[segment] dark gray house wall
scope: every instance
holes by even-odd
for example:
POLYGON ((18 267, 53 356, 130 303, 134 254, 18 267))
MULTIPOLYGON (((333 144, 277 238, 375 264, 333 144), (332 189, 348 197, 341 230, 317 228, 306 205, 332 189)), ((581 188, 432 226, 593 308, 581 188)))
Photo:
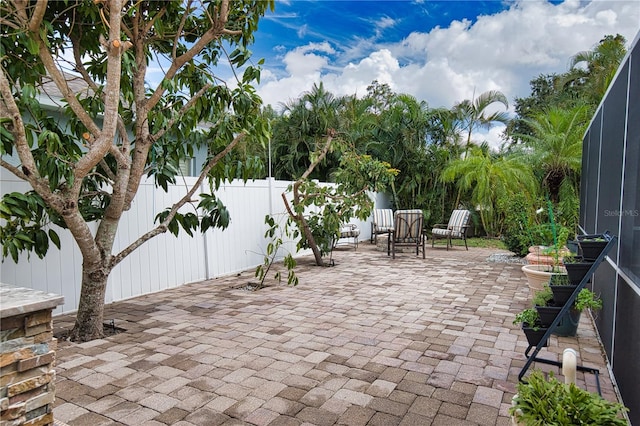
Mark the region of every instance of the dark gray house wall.
POLYGON ((604 308, 597 314, 596 323, 625 405, 630 408, 630 418, 633 424, 640 425, 640 188, 640 32, 619 69, 616 78, 599 107, 586 133, 583 144, 580 223, 581 231, 586 234, 602 233, 607 230, 618 237, 618 243, 598 269, 592 283, 594 291, 600 294, 604 302, 604 308))

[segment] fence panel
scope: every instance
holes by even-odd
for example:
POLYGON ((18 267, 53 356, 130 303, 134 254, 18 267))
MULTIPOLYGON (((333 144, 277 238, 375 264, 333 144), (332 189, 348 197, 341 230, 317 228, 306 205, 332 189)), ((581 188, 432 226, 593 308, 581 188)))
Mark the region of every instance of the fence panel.
MULTIPOLYGON (((142 245, 115 267, 110 276, 106 296, 107 303, 179 286, 186 283, 232 274, 251 269, 262 263, 268 240, 264 238, 266 228, 264 217, 271 213, 283 226, 287 216, 281 196, 291 182, 266 179, 244 183, 235 181, 223 186, 215 193, 227 207, 231 216, 230 226, 224 230, 210 230, 204 235, 198 231, 191 238, 182 230, 177 237, 167 233, 158 236, 142 245)), ((43 260, 34 255, 21 257, 17 265, 9 258, 4 260, 0 266, 0 280, 5 283, 63 295, 65 299, 64 304, 55 309, 54 314, 76 311, 78 305, 81 283, 82 256, 69 232, 63 229, 56 229, 61 238, 61 251, 53 245, 43 260)), ((187 185, 195 183, 195 178, 188 177, 178 184, 170 187, 168 192, 156 189, 151 180, 143 182, 130 210, 125 212, 119 227, 114 245, 115 254, 125 248, 141 235, 153 228, 155 216, 182 196, 187 185)), ((14 177, 4 169, 0 169, 0 195, 11 192, 25 192, 31 190, 28 185, 14 177)), ((295 254, 295 242, 286 240, 277 259, 290 252, 295 254)), ((355 221, 361 228, 361 241, 368 237, 368 222, 355 221)), ((195 211, 195 204, 183 207, 183 212, 195 211)), ((97 224, 91 223, 92 230, 96 232, 97 224)))

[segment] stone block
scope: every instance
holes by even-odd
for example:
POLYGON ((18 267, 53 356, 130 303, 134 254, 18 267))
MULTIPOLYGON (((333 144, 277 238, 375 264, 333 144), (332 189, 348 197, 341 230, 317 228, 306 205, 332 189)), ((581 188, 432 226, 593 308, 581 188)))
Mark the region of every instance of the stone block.
POLYGON ((55 352, 51 351, 47 353, 48 354, 23 359, 18 362, 18 372, 23 372, 27 370, 33 369, 41 366, 51 364, 55 359, 55 352))
POLYGON ((46 343, 48 344, 50 349, 54 351, 57 349, 57 341, 58 340, 53 337, 53 332, 52 330, 47 332, 41 333, 32 337, 34 341, 34 343, 38 344, 42 343, 46 343))
POLYGON ((17 383, 29 380, 39 377, 46 374, 54 374, 55 372, 50 365, 47 366, 39 367, 35 369, 25 371, 21 373, 17 372, 16 368, 13 372, 0 377, 0 383, 2 383, 2 386, 7 388, 7 393, 1 396, 11 396, 8 391, 8 386, 13 385, 17 383))
POLYGON ((48 388, 45 386, 43 387, 36 388, 26 392, 20 393, 16 395, 9 398, 9 404, 12 405, 23 402, 27 403, 26 402, 31 399, 35 398, 47 391, 48 388))
POLYGON ((21 337, 13 339, 0 342, 0 352, 1 354, 13 352, 20 350, 20 349, 34 345, 34 341, 33 337, 21 337))
POLYGON ((19 349, 12 352, 8 352, 0 354, 0 368, 4 368, 12 364, 21 360, 30 358, 34 356, 35 354, 33 347, 24 347, 19 349))
POLYGON ((41 324, 35 325, 31 327, 26 328, 25 332, 25 336, 29 337, 30 336, 36 336, 40 334, 45 333, 51 332, 52 329, 51 324, 47 323, 49 324, 41 324))
MULTIPOLYGON (((55 400, 54 392, 46 392, 37 396, 26 401, 26 411, 31 412, 46 406, 53 404, 55 400)), ((47 407, 48 410, 51 407, 47 407)))
POLYGON ((21 316, 17 316, 2 318, 2 321, 0 321, 0 331, 7 331, 24 328, 24 317, 22 314, 21 316))
POLYGON ((48 412, 37 417, 26 420, 22 425, 25 426, 44 426, 53 425, 54 423, 53 412, 48 412))
POLYGON ((7 409, 2 411, 0 415, 0 420, 4 422, 4 421, 9 420, 15 420, 19 418, 24 416, 26 412, 26 405, 23 401, 15 404, 11 404, 7 409))
POLYGON ((8 397, 7 390, 7 386, 12 383, 16 382, 17 373, 17 369, 15 368, 16 364, 12 364, 11 368, 7 367, 3 368, 2 375, 0 378, 0 386, 2 390, 0 392, 0 396, 4 397, 8 397))
POLYGON ((37 326, 45 324, 49 329, 52 329, 52 318, 51 311, 38 311, 25 317, 24 322, 25 327, 28 328, 37 326))
POLYGON ((54 376, 54 372, 49 372, 49 373, 28 379, 14 384, 8 385, 8 396, 11 397, 16 395, 39 387, 45 385, 49 383, 53 380, 54 376))
POLYGON ((53 406, 55 399, 55 371, 52 367, 58 342, 53 336, 52 309, 62 302, 63 298, 23 288, 14 288, 0 283, 0 291, 3 296, 3 304, 0 308, 0 316, 2 320, 0 324, 0 366, 2 370, 0 377, 0 426, 53 426, 53 406))

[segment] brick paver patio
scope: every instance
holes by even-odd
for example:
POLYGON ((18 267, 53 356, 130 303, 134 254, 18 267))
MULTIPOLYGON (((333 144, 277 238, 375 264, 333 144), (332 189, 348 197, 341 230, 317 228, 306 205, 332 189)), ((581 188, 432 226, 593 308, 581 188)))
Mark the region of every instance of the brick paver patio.
MULTIPOLYGON (((57 354, 56 403, 54 413, 56 420, 71 425, 271 425, 509 425, 508 408, 525 358, 526 340, 518 326, 512 324, 514 315, 528 305, 529 292, 520 265, 487 261, 498 250, 456 247, 452 250, 427 247, 427 259, 403 252, 393 260, 366 242, 357 249, 341 248, 334 251, 335 267, 316 268, 309 257, 301 258, 297 272, 301 282, 297 287, 275 286, 252 292, 239 288, 253 277, 252 272, 198 283, 112 304, 106 308, 105 318, 126 331, 114 336, 82 344, 60 341, 57 354)), ((578 350, 581 364, 599 369, 604 398, 617 399, 589 315, 583 315, 577 337, 551 337, 550 346, 539 354, 556 360, 567 346, 578 350)), ((595 392, 594 375, 578 373, 579 385, 595 392)), ((73 318, 63 315, 54 319, 55 329, 70 327, 73 318)), ((535 363, 533 367, 560 372, 554 367, 535 363)))

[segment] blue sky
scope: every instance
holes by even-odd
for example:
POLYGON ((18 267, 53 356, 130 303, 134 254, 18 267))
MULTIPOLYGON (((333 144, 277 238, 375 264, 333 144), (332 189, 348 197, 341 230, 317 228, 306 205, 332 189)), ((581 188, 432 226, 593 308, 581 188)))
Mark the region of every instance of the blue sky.
MULTIPOLYGON (((578 52, 593 48, 604 35, 620 33, 631 43, 640 31, 640 0, 573 0, 549 2, 545 0, 472 1, 360 1, 354 0, 276 1, 275 11, 267 13, 260 23, 255 44, 251 46, 255 60, 265 58, 262 82, 258 90, 264 101, 277 107, 281 103, 297 98, 321 80, 327 89, 336 95, 364 94, 368 85, 374 80, 389 84, 395 92, 410 94, 434 107, 452 107, 455 103, 488 90, 501 90, 512 103, 515 98, 529 95, 529 81, 541 74, 566 72, 570 57, 578 52)), ((482 136, 489 141, 499 135, 501 129, 494 129, 492 135, 482 136)))

